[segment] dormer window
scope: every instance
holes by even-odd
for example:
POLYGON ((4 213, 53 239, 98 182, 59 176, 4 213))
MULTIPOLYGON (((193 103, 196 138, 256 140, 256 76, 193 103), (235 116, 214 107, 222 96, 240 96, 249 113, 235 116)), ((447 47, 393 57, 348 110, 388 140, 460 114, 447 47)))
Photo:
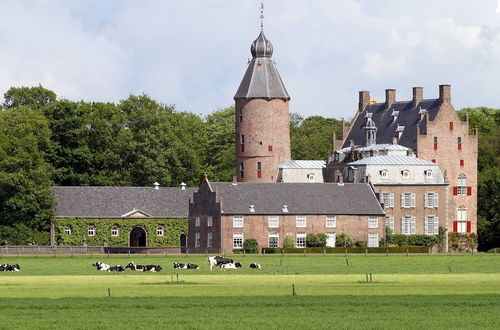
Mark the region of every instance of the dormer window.
POLYGON ((403 134, 405 127, 406 126, 402 126, 398 125, 396 131, 396 135, 397 139, 401 138, 402 133, 403 134))
POLYGON ((336 151, 334 154, 334 162, 339 162, 339 155, 336 151))
POLYGON ((386 170, 382 170, 381 169, 380 174, 381 179, 386 180, 388 179, 388 171, 386 170))
POLYGON ((432 170, 426 170, 425 172, 424 170, 425 176, 425 178, 428 179, 432 179, 433 175, 432 170))
POLYGON ((290 212, 288 210, 288 206, 286 205, 282 205, 282 211, 285 212, 290 212))
POLYGON ((408 170, 404 170, 401 172, 402 174, 403 179, 409 179, 410 177, 410 172, 408 170))
POLYGON ((311 173, 307 175, 307 178, 308 182, 313 183, 315 182, 315 175, 312 173, 311 173))
POLYGON ((425 115, 426 115, 427 111, 426 109, 420 109, 419 112, 419 120, 420 120, 424 119, 425 115))
POLYGON ((394 122, 396 122, 397 118, 399 114, 399 111, 394 111, 394 109, 392 113, 393 121, 394 122))
POLYGON ((254 205, 249 205, 249 211, 251 212, 255 212, 255 208, 254 205))

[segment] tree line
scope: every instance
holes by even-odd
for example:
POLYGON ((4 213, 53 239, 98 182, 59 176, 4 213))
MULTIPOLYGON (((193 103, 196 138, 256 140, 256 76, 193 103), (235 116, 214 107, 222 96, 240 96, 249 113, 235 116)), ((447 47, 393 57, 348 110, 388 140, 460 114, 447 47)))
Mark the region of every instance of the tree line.
MULTIPOLYGON (((47 244, 49 227, 54 213, 54 201, 50 189, 52 185, 87 186, 149 186, 158 181, 163 186, 177 186, 182 182, 196 187, 205 172, 212 181, 231 181, 235 166, 235 138, 234 107, 216 110, 206 116, 176 111, 174 106, 159 103, 146 95, 132 95, 117 103, 73 101, 58 97, 55 93, 40 86, 32 87, 13 87, 6 92, 0 113, 0 244, 47 244)), ((500 224, 498 217, 498 174, 500 170, 498 155, 500 111, 486 108, 468 108, 460 111, 461 115, 469 114, 471 126, 478 125, 480 133, 479 179, 480 185, 480 242, 485 246, 499 244, 500 224)), ((327 159, 332 150, 332 133, 336 131, 337 139, 341 138, 341 120, 314 116, 305 118, 297 114, 290 114, 292 159, 327 159)))

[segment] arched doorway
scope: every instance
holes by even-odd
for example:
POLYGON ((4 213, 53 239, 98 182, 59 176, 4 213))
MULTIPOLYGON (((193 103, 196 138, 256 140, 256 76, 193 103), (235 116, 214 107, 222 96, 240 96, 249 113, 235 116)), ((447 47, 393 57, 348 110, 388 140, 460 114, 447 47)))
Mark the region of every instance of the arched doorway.
POLYGON ((181 233, 180 236, 180 247, 186 247, 187 245, 187 237, 185 233, 181 233))
POLYGON ((137 226, 132 229, 129 236, 129 246, 132 247, 146 247, 146 231, 141 227, 137 226))

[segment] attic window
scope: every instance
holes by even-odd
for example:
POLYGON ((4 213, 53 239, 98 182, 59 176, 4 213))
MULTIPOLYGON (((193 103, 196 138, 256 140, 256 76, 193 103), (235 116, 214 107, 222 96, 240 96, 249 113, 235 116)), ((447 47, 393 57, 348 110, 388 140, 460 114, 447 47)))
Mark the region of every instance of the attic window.
POLYGON ((365 118, 372 118, 372 113, 368 113, 368 111, 365 115, 365 118))
POLYGON ((386 170, 381 170, 380 173, 381 179, 386 180, 388 179, 388 171, 386 170))
POLYGON ((255 212, 255 208, 254 205, 249 205, 249 211, 251 212, 255 212))
POLYGON ((396 121, 399 114, 399 111, 397 111, 393 110, 392 114, 393 120, 393 122, 397 122, 396 121))
POLYGON ((404 170, 401 172, 402 174, 403 179, 409 179, 410 175, 409 171, 408 170, 404 170))
POLYGON ((425 109, 420 109, 419 112, 419 120, 422 120, 426 114, 427 112, 427 110, 425 109))
POLYGON ((425 172, 424 170, 425 176, 427 179, 431 179, 432 177, 432 170, 426 170, 425 172))
POLYGON ((403 133, 405 128, 405 126, 402 126, 398 125, 396 131, 396 137, 399 139, 403 133))
POLYGON ((285 212, 290 212, 288 210, 288 206, 284 204, 282 207, 282 211, 285 212))

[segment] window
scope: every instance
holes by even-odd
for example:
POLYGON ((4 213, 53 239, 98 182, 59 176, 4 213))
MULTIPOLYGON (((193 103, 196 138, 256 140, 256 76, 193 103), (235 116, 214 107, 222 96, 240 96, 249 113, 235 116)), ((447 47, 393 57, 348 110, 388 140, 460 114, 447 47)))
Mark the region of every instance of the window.
POLYGON ((200 221, 201 223, 200 218, 201 217, 196 216, 198 217, 195 217, 195 227, 199 227, 200 225, 200 221))
POLYGON ((244 149, 245 137, 244 135, 240 135, 240 152, 244 152, 245 151, 244 149))
POLYGON ((157 237, 158 236, 164 236, 164 227, 162 226, 158 226, 156 230, 157 237))
POLYGON ((312 173, 311 173, 307 175, 307 178, 308 182, 313 183, 315 182, 315 175, 312 173))
POLYGON ((243 108, 240 108, 239 111, 239 121, 242 122, 243 122, 243 108))
POLYGON ((394 194, 392 193, 381 193, 380 196, 380 202, 384 204, 384 208, 393 208, 394 206, 394 194))
POLYGON ((118 235, 119 237, 119 228, 117 226, 113 226, 111 229, 111 236, 117 237, 118 235))
POLYGON ((367 246, 370 247, 378 247, 379 245, 378 233, 368 233, 368 242, 367 246))
POLYGON ((437 150, 438 148, 438 138, 436 137, 434 137, 434 150, 437 150))
POLYGON ((461 137, 458 137, 457 140, 457 144, 458 150, 461 150, 462 148, 462 141, 461 137))
POLYGON ((449 129, 452 130, 453 130, 453 122, 450 122, 449 125, 449 129))
POLYGON ((196 233, 195 234, 195 247, 199 248, 201 245, 201 240, 200 233, 198 232, 196 233))
POLYGON ((270 145, 268 147, 268 152, 272 152, 273 151, 273 147, 274 146, 270 145))
POLYGON ((467 179, 465 175, 464 174, 460 174, 458 178, 458 183, 456 195, 466 195, 467 193, 467 179))
POLYGON ((388 179, 388 171, 386 170, 381 170, 380 173, 381 179, 386 180, 388 179))
POLYGON ((404 170, 401 172, 402 174, 403 179, 409 179, 410 177, 410 172, 408 170, 404 170))
POLYGON ((243 178, 244 178, 244 163, 242 162, 240 162, 240 177, 243 178))
POLYGON ((243 216, 233 216, 233 227, 236 228, 243 228, 244 226, 244 221, 243 216))
POLYGON ((257 162, 256 165, 257 174, 257 178, 261 178, 262 174, 262 164, 261 162, 257 162))
POLYGON ((305 248, 306 246, 306 233, 297 233, 296 238, 296 247, 299 248, 305 248))
POLYGON ((432 159, 432 163, 436 163, 436 159, 432 159))
POLYGON ((459 162, 460 166, 464 166, 464 160, 461 159, 459 162))
POLYGON ((438 234, 439 226, 439 222, 438 217, 432 216, 426 216, 424 222, 424 233, 428 235, 436 235, 438 234))
POLYGON ((388 216, 386 217, 385 218, 385 227, 389 227, 394 234, 394 227, 395 229, 394 222, 394 217, 392 216, 388 216))
POLYGON ((326 246, 329 247, 335 247, 336 241, 336 233, 326 233, 327 237, 326 246))
POLYGON ((460 206, 457 210, 457 227, 456 232, 460 232, 463 233, 467 232, 467 208, 466 210, 465 206, 460 206))
POLYGON ((270 249, 271 248, 278 248, 279 246, 279 234, 274 232, 273 233, 269 233, 268 240, 270 249))
POLYGON ((374 216, 370 216, 369 218, 368 216, 368 228, 373 229, 378 228, 378 217, 374 216))
POLYGON ((296 216, 296 227, 302 228, 306 227, 306 216, 296 216))
POLYGON ((432 179, 433 175, 432 170, 425 170, 424 172, 426 180, 427 179, 432 179))
POLYGON ((238 249, 243 248, 243 233, 233 233, 233 248, 238 249))
POLYGON ((271 228, 278 228, 279 226, 279 217, 277 216, 268 216, 268 227, 271 228))
POLYGON ((212 216, 208 216, 207 219, 207 227, 212 227, 213 225, 213 218, 212 216))
POLYGON ((326 216, 326 227, 329 228, 335 228, 336 226, 336 216, 326 216))
POLYGON ((424 202, 425 208, 437 208, 439 205, 439 198, 438 193, 425 193, 424 196, 424 202))
POLYGON ((71 235, 72 232, 70 227, 66 227, 64 232, 66 233, 64 234, 71 235))
POLYGON ((88 236, 95 236, 95 227, 91 226, 89 227, 88 228, 88 236))
POLYGON ((208 248, 212 247, 212 243, 213 239, 212 232, 208 232, 207 235, 207 248, 208 248))
POLYGON ((413 193, 402 193, 401 196, 401 207, 404 208, 414 208, 415 206, 415 194, 413 193))
POLYGON ((401 220, 401 232, 402 234, 407 235, 415 234, 416 228, 416 218, 413 216, 404 216, 401 220))

